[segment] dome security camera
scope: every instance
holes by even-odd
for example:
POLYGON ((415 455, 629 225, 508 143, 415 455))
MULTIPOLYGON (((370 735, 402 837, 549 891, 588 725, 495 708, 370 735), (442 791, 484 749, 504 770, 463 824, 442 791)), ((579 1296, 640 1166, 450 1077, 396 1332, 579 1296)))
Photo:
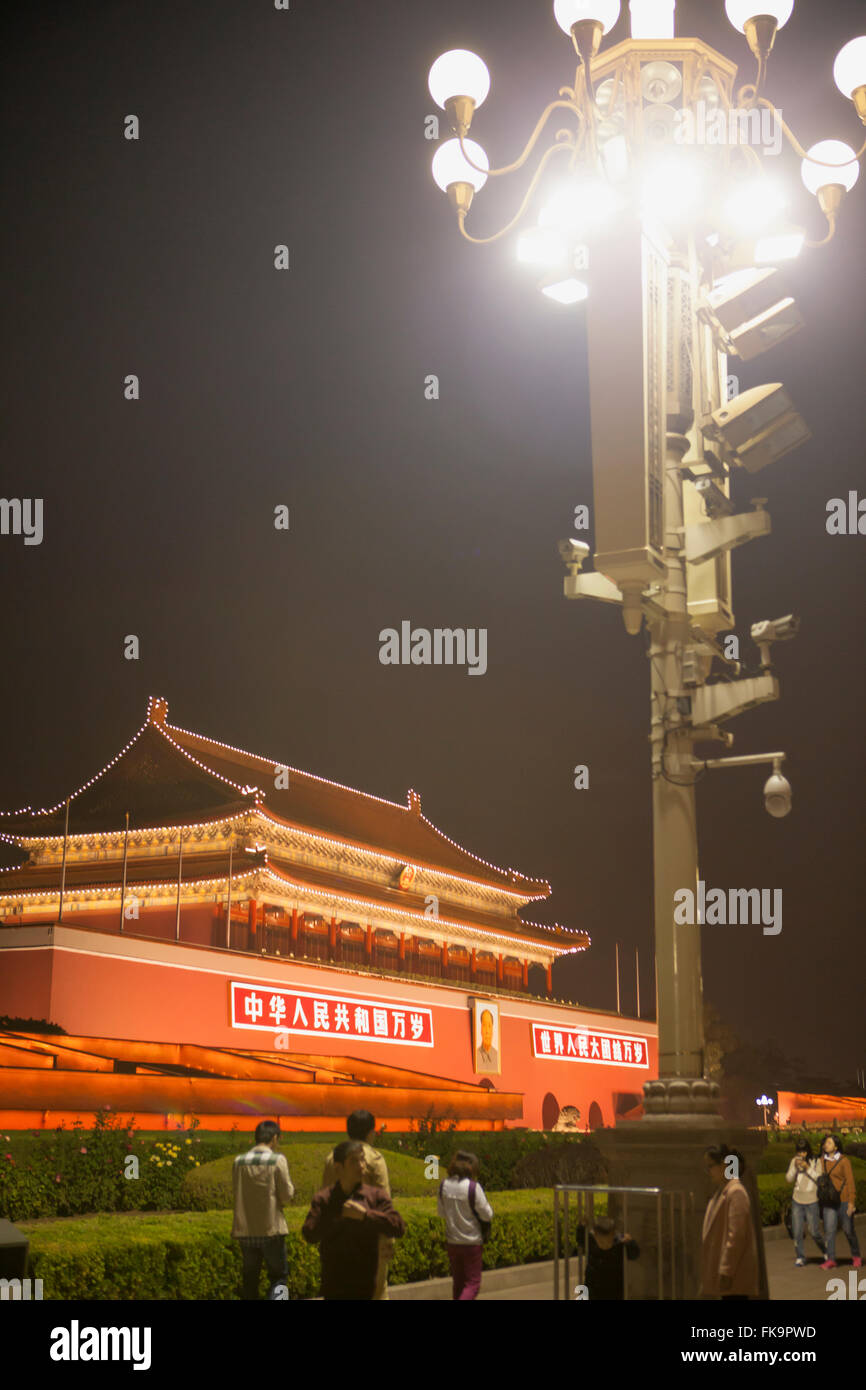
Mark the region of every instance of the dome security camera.
POLYGON ((790 783, 775 769, 765 784, 763 790, 766 811, 775 818, 782 818, 788 815, 792 808, 792 791, 790 783))

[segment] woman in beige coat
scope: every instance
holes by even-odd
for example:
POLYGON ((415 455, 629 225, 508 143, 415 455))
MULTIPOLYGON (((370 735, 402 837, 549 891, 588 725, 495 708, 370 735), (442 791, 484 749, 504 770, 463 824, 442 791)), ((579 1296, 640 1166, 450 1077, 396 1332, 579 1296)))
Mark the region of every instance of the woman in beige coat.
POLYGON ((750 1200, 741 1179, 745 1169, 745 1160, 738 1151, 724 1146, 715 1146, 705 1151, 705 1167, 715 1189, 706 1209, 703 1227, 701 1292, 703 1296, 742 1300, 757 1296, 759 1292, 758 1256, 750 1200))

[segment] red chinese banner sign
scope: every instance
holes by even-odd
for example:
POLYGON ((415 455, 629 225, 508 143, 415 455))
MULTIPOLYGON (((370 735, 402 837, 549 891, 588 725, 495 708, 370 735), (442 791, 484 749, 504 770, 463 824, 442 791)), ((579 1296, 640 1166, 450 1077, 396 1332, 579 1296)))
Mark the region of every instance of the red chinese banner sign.
POLYGON ((535 1057, 648 1069, 649 1064, 647 1039, 631 1035, 624 1035, 593 1030, 532 1024, 533 1050, 535 1057))
POLYGON ((367 1040, 432 1048, 434 1044, 432 1012, 430 1008, 414 1005, 405 1007, 385 1001, 282 988, 255 986, 232 981, 230 985, 230 1023, 233 1028, 262 1031, 295 1033, 317 1038, 367 1040))

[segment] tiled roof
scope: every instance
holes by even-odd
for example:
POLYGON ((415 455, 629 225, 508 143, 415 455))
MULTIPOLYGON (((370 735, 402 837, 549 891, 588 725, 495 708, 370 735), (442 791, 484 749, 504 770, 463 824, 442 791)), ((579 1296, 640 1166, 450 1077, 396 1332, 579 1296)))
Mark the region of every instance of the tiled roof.
MULTIPOLYGON (((491 864, 450 839, 422 815, 418 793, 410 792, 403 806, 169 725, 165 700, 151 698, 146 723, 118 755, 69 798, 69 832, 75 835, 123 830, 127 811, 132 829, 211 821, 258 802, 286 823, 353 846, 381 853, 407 864, 455 875, 513 893, 516 899, 547 898, 551 889, 546 882, 491 864), (275 785, 288 779, 288 787, 275 785)), ((0 813, 0 836, 14 842, 64 834, 66 799, 51 808, 0 813)))

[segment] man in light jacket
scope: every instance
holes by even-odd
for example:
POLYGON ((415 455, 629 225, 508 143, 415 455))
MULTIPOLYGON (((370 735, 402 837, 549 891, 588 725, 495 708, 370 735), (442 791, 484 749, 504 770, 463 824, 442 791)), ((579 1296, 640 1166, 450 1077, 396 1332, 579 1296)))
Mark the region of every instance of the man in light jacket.
POLYGON ((275 1121, 263 1121, 256 1127, 254 1148, 234 1159, 232 1174, 234 1202, 234 1217, 231 1235, 240 1244, 243 1264, 243 1299, 257 1300, 261 1266, 264 1259, 270 1281, 269 1298, 287 1298, 288 1267, 285 1240, 288 1230, 282 1207, 293 1198, 294 1190, 285 1156, 278 1151, 281 1129, 275 1121))
POLYGON ((742 1300, 759 1295, 759 1271, 757 1247, 748 1192, 740 1179, 745 1171, 745 1159, 739 1151, 723 1146, 714 1146, 705 1151, 705 1168, 715 1189, 706 1210, 703 1226, 701 1272, 701 1292, 704 1297, 718 1297, 724 1300, 742 1300))

